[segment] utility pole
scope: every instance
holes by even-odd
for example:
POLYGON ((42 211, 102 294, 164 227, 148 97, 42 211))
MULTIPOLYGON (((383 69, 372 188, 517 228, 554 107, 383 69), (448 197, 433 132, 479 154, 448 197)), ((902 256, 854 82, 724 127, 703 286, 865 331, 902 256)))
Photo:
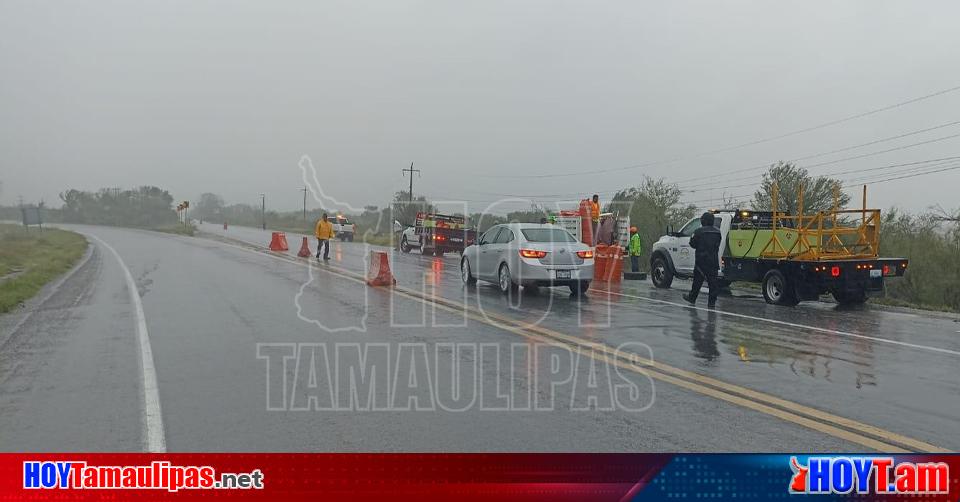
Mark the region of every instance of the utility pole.
POLYGON ((408 172, 410 173, 409 191, 408 194, 409 198, 409 202, 412 203, 413 199, 413 194, 412 190, 413 184, 413 173, 416 172, 419 177, 421 170, 413 168, 414 164, 412 161, 409 168, 401 169, 405 177, 408 172))
POLYGON ((262 218, 262 229, 266 231, 265 216, 265 194, 261 193, 260 196, 261 200, 262 218))
POLYGON ((306 202, 307 192, 308 188, 306 186, 301 189, 300 189, 303 193, 303 220, 306 221, 306 202))

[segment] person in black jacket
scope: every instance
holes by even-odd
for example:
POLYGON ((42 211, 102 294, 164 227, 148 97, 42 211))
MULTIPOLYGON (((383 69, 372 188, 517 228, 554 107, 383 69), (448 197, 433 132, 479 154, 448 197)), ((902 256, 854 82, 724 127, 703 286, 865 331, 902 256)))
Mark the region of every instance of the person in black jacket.
POLYGON ((690 239, 690 246, 695 249, 695 268, 691 292, 683 295, 684 300, 694 305, 704 281, 708 283, 709 291, 708 307, 714 308, 718 294, 719 250, 722 238, 721 234, 718 228, 714 226, 715 218, 711 212, 706 212, 700 217, 701 227, 695 230, 690 239))

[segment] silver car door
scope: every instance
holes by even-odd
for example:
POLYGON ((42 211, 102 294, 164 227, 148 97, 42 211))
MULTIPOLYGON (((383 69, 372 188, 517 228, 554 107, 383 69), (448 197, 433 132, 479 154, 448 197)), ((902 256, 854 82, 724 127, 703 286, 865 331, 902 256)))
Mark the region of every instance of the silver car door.
POLYGON ((482 235, 478 243, 478 257, 476 267, 478 277, 489 280, 496 273, 492 271, 495 266, 496 259, 495 252, 495 240, 502 227, 500 226, 494 226, 482 235))
POLYGON ((499 270, 500 264, 506 262, 510 268, 512 275, 517 273, 515 261, 511 260, 509 254, 511 247, 515 244, 516 240, 514 233, 509 227, 504 227, 498 235, 495 244, 495 260, 493 264, 493 273, 499 280, 499 270))

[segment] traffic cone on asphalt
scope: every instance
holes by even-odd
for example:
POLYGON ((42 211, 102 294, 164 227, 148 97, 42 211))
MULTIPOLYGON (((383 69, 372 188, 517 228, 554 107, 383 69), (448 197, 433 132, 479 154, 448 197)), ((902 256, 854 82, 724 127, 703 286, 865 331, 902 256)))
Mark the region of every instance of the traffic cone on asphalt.
POLYGON ((304 236, 302 239, 302 244, 300 249, 297 255, 299 257, 310 257, 312 253, 309 248, 308 241, 308 237, 304 236))
POLYGON ((269 249, 273 251, 288 251, 288 246, 284 232, 273 232, 270 244, 269 249))
POLYGON ((396 280, 393 276, 390 269, 387 253, 382 251, 370 251, 369 265, 367 273, 367 284, 370 286, 391 286, 396 284, 396 280))

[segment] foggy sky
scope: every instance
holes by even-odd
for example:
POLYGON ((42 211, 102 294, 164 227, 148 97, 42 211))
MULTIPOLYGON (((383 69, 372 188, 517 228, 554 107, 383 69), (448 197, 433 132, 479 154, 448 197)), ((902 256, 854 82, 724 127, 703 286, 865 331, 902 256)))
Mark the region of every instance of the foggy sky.
MULTIPOLYGON (((438 199, 464 199, 483 206, 503 194, 564 194, 605 192, 638 182, 644 174, 676 180, 717 174, 720 187, 726 171, 833 150, 960 119, 960 91, 831 127, 710 156, 700 153, 785 133, 960 85, 960 3, 953 1, 608 1, 230 1, 0 1, 0 205, 42 199, 60 205, 56 194, 68 188, 128 187, 149 184, 169 189, 177 199, 194 199, 202 192, 217 192, 230 203, 258 203, 258 193, 266 193, 268 208, 290 210, 301 207, 299 157, 309 155, 320 171, 324 191, 354 205, 384 205, 394 192, 408 186, 400 171, 412 161, 424 172, 413 191, 438 199), (678 158, 682 160, 603 175, 527 179, 492 177, 615 168, 678 158)), ((957 208, 960 170, 870 186, 872 206, 919 210, 935 203, 957 208)), ((815 175, 960 154, 960 137, 892 153, 811 169, 815 175)), ((955 126, 808 161, 816 163, 960 133, 955 126)), ((684 199, 707 207, 724 189, 685 194, 684 199)), ((727 194, 751 193, 752 188, 731 188, 727 194)))

